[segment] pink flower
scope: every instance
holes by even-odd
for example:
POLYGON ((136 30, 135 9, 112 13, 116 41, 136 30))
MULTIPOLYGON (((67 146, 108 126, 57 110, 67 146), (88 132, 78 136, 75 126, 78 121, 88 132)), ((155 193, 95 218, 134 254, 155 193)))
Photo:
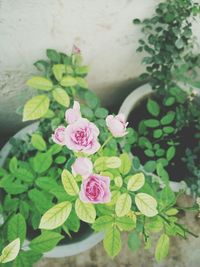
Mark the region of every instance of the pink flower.
POLYGON ((126 128, 128 124, 129 123, 125 121, 125 118, 123 114, 119 114, 115 116, 111 115, 108 115, 106 119, 106 124, 108 128, 114 137, 121 137, 125 136, 128 132, 127 133, 126 128))
POLYGON ((81 190, 79 194, 80 198, 83 202, 98 203, 106 203, 111 201, 110 183, 110 178, 108 177, 103 176, 95 174, 93 174, 88 177, 89 178, 84 179, 81 186, 81 190))
POLYGON ((79 103, 76 101, 74 101, 74 103, 73 108, 70 108, 66 110, 65 115, 66 122, 69 124, 73 123, 81 118, 80 107, 79 103))
POLYGON ((54 142, 60 145, 64 145, 65 143, 65 136, 64 132, 65 134, 65 129, 67 129, 63 126, 59 126, 55 131, 53 135, 52 133, 52 138, 54 142))
POLYGON ((100 145, 98 141, 99 130, 94 123, 91 122, 86 119, 82 118, 72 124, 70 124, 66 127, 65 134, 65 145, 70 149, 76 152, 84 152, 88 154, 92 154, 96 153, 99 149, 100 145))
POLYGON ((77 175, 78 174, 82 176, 84 178, 86 178, 91 174, 93 169, 93 165, 90 159, 88 158, 87 158, 80 157, 76 159, 72 166, 72 171, 73 175, 77 175))
POLYGON ((73 45, 72 49, 72 53, 75 54, 80 54, 81 52, 81 50, 75 45, 73 45))

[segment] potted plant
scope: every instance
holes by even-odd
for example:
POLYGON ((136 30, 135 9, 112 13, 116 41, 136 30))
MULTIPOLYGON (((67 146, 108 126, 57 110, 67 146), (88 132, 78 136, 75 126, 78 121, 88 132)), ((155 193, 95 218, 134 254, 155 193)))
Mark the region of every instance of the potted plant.
MULTIPOLYGON (((130 231, 129 246, 133 251, 140 246, 141 241, 144 241, 146 247, 151 248, 151 234, 158 231, 160 235, 155 252, 155 256, 158 262, 167 256, 169 248, 169 236, 178 235, 185 238, 187 233, 197 236, 183 225, 179 223, 177 215, 182 208, 176 205, 176 201, 179 196, 172 191, 167 183, 161 188, 159 179, 155 180, 153 174, 145 172, 143 166, 129 156, 124 150, 123 144, 132 144, 134 133, 133 129, 128 129, 124 116, 120 113, 116 116, 108 115, 108 111, 99 105, 99 100, 92 92, 85 90, 87 86, 84 78, 87 68, 80 66, 80 54, 77 50, 70 57, 48 49, 48 56, 52 59, 50 63, 39 61, 36 65, 44 70, 44 76, 30 78, 28 82, 30 86, 47 92, 28 100, 23 110, 23 121, 40 119, 39 124, 25 130, 29 135, 23 140, 12 141, 13 146, 5 156, 1 170, 0 186, 2 190, 1 211, 3 218, 0 226, 1 242, 1 250, 0 263, 16 266, 31 266, 41 258, 43 254, 51 250, 59 243, 59 247, 62 248, 60 241, 66 243, 71 237, 72 241, 76 240, 76 234, 84 233, 89 229, 96 232, 98 238, 93 244, 104 238, 103 244, 109 256, 114 257, 121 251, 121 232, 130 231)), ((90 246, 79 249, 81 243, 77 242, 76 247, 79 253, 90 246)), ((64 256, 68 255, 68 247, 64 247, 64 256)), ((194 203, 193 209, 199 209, 198 203, 194 203)), ((18 134, 25 137, 23 132, 18 134)))
POLYGON ((146 65, 146 72, 141 75, 140 79, 147 79, 148 83, 132 92, 123 103, 120 112, 124 113, 126 118, 130 121, 130 125, 134 128, 135 137, 132 146, 127 147, 127 151, 132 150, 132 153, 138 157, 144 165, 146 171, 150 171, 161 177, 164 183, 168 182, 169 178, 172 182, 171 185, 176 192, 187 185, 187 192, 192 193, 197 196, 200 194, 200 167, 199 163, 200 151, 200 137, 199 133, 200 125, 200 100, 199 89, 200 83, 197 79, 197 74, 200 64, 200 55, 193 52, 195 48, 195 39, 192 33, 192 21, 199 13, 200 8, 199 4, 188 1, 168 0, 159 4, 156 8, 156 15, 141 22, 138 18, 134 20, 134 24, 140 24, 145 37, 139 40, 140 45, 136 51, 148 53, 148 56, 145 55, 142 61, 146 65), (181 180, 185 181, 180 184, 181 180))

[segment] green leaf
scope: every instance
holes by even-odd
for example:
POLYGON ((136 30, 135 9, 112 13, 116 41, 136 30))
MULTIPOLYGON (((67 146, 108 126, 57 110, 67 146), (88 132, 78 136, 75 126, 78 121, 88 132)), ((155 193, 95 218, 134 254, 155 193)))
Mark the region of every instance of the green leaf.
POLYGON ((153 131, 153 137, 157 139, 161 137, 162 137, 163 133, 164 132, 160 129, 157 129, 153 131))
POLYGON ((143 186, 145 182, 145 177, 143 173, 141 172, 142 173, 138 173, 130 177, 128 181, 127 189, 130 191, 136 191, 140 189, 142 186, 143 188, 143 186))
POLYGON ((96 108, 99 103, 99 99, 98 98, 93 92, 89 91, 87 91, 84 96, 86 103, 87 104, 89 108, 94 109, 96 108))
POLYGON ((87 66, 77 66, 75 70, 75 73, 79 75, 83 75, 88 73, 89 69, 89 67, 87 66))
POLYGON ((177 39, 175 43, 175 45, 178 49, 182 49, 183 48, 185 44, 182 38, 178 39, 177 39))
POLYGON ((67 93, 64 89, 58 87, 54 89, 52 93, 54 99, 60 104, 65 107, 69 107, 70 101, 70 99, 67 93))
POLYGON ((156 168, 156 163, 157 162, 153 161, 149 160, 151 161, 146 162, 144 166, 145 171, 148 172, 154 172, 156 168))
POLYGON ((61 177, 62 179, 62 183, 66 192, 71 196, 75 196, 78 195, 79 191, 79 188, 75 179, 71 173, 67 170, 65 170, 67 169, 63 170, 61 177))
POLYGON ((167 160, 169 161, 173 159, 175 155, 176 150, 174 146, 170 146, 172 147, 169 147, 166 153, 167 160))
POLYGON ((154 119, 149 119, 144 121, 145 126, 149 127, 150 128, 154 128, 158 127, 160 123, 159 122, 158 120, 154 119))
POLYGON ((62 79, 63 75, 65 72, 65 65, 63 64, 54 64, 52 69, 53 71, 53 73, 57 81, 60 81, 62 79))
POLYGON ((165 208, 169 206, 171 206, 175 204, 176 202, 176 198, 174 193, 169 186, 167 186, 159 192, 159 202, 162 207, 165 208))
POLYGON ((121 174, 124 175, 128 174, 131 169, 132 164, 131 161, 131 160, 128 154, 126 153, 124 153, 120 155, 121 163, 121 165, 119 169, 121 174))
POLYGON ((76 80, 78 84, 81 88, 88 89, 88 85, 87 81, 83 78, 79 77, 76 77, 76 80))
POLYGON ((65 156, 59 156, 55 158, 55 163, 60 164, 61 164, 65 163, 67 159, 66 158, 65 156))
POLYGON ((50 209, 42 216, 39 227, 41 229, 51 230, 57 228, 63 224, 67 219, 70 214, 72 208, 72 204, 68 201, 64 201, 66 202, 62 202, 54 206, 50 209))
POLYGON ((135 232, 130 233, 128 239, 128 246, 129 248, 133 253, 137 251, 136 250, 140 247, 141 243, 140 239, 138 238, 138 234, 134 231, 135 232))
POLYGON ((129 194, 127 193, 123 193, 122 196, 121 194, 117 200, 115 208, 116 215, 119 217, 122 217, 128 214, 131 208, 132 200, 129 194))
POLYGON ((26 236, 26 223, 24 218, 22 214, 19 213, 12 216, 8 223, 7 230, 7 235, 8 239, 10 242, 15 239, 18 238, 20 238, 20 242, 22 246, 26 236))
POLYGON ((83 116, 84 117, 90 120, 92 120, 94 116, 94 113, 91 108, 88 107, 84 105, 85 106, 81 106, 81 113, 83 116))
POLYGON ((52 90, 53 86, 52 81, 48 79, 43 77, 42 77, 37 76, 33 77, 27 81, 27 85, 36 89, 47 91, 48 91, 52 90))
POLYGON ((148 99, 147 105, 147 109, 151 115, 152 115, 156 117, 158 116, 160 112, 160 108, 157 102, 151 99, 148 99))
POLYGON ((74 210, 72 210, 67 220, 64 224, 69 230, 74 232, 78 232, 80 227, 80 221, 74 210))
POLYGON ((20 184, 16 182, 8 182, 2 186, 0 182, 0 187, 4 188, 4 189, 8 194, 15 195, 20 194, 27 191, 28 187, 26 185, 20 184))
POLYGON ((135 197, 135 202, 137 207, 141 213, 148 217, 152 217, 158 214, 157 206, 157 202, 156 199, 149 195, 145 193, 137 193, 135 197))
POLYGON ((42 256, 42 254, 37 253, 32 250, 27 250, 29 251, 20 251, 20 253, 16 259, 15 259, 14 263, 14 267, 32 267, 34 263, 36 263, 42 256))
POLYGON ((138 19, 134 19, 133 21, 134 25, 135 23, 136 25, 141 23, 142 22, 138 19))
POLYGON ((175 129, 173 128, 175 127, 167 126, 163 128, 164 133, 170 134, 174 132, 175 129))
POLYGON ((27 183, 32 183, 34 179, 34 175, 28 170, 24 168, 18 168, 15 174, 15 177, 27 183))
POLYGON ((175 97, 171 97, 173 96, 169 97, 165 100, 164 105, 167 106, 172 106, 173 105, 175 101, 175 97))
POLYGON ((103 243, 105 249, 109 256, 113 258, 120 252, 121 248, 121 239, 119 230, 115 227, 111 227, 111 228, 107 230, 104 238, 103 243))
POLYGON ((47 146, 46 148, 46 143, 42 136, 39 134, 32 134, 31 141, 32 145, 37 149, 41 151, 42 151, 46 150, 47 146))
POLYGON ((108 215, 105 215, 100 217, 93 223, 92 228, 97 232, 105 231, 107 228, 111 227, 114 221, 114 218, 112 216, 108 215))
POLYGON ((52 155, 51 157, 50 153, 46 152, 47 153, 39 153, 34 157, 33 162, 33 167, 36 172, 40 174, 41 173, 45 172, 50 167, 52 163, 52 155))
POLYGON ((160 162, 159 162, 156 167, 156 169, 158 176, 160 176, 164 183, 167 184, 169 183, 169 176, 167 172, 164 168, 162 163, 160 162))
POLYGON ((165 258, 168 254, 169 250, 169 238, 166 234, 162 234, 158 241, 156 246, 155 257, 157 261, 158 262, 159 262, 165 258))
POLYGON ((60 63, 61 57, 61 55, 55 50, 51 49, 47 49, 46 52, 48 58, 54 63, 60 63))
POLYGON ((77 215, 80 219, 81 220, 88 223, 94 223, 96 216, 96 211, 93 204, 91 203, 85 203, 83 202, 79 199, 77 199, 75 203, 75 210, 77 215))
POLYGON ((2 251, 2 253, 0 257, 0 263, 5 263, 13 261, 17 256, 20 250, 20 239, 18 238, 14 240, 5 247, 2 251))
POLYGON ((136 221, 135 221, 131 218, 127 216, 123 216, 125 217, 117 217, 116 220, 116 224, 122 232, 123 231, 129 231, 133 230, 136 226, 136 221))
POLYGON ((39 253, 43 253, 51 250, 57 245, 60 240, 64 238, 65 237, 56 232, 50 231, 43 231, 41 235, 35 238, 30 242, 29 247, 34 251, 39 253))
POLYGON ((151 157, 151 158, 155 156, 154 151, 150 149, 146 149, 144 152, 146 156, 151 157))
POLYGON ((9 168, 10 172, 14 174, 17 170, 18 166, 18 162, 16 157, 12 157, 12 158, 9 162, 9 168))
POLYGON ((41 191, 35 188, 33 188, 28 192, 28 196, 31 201, 32 201, 36 208, 39 212, 41 214, 42 214, 48 209, 52 206, 52 202, 50 197, 48 197, 41 191))
POLYGON ((168 125, 169 124, 174 120, 175 116, 175 112, 173 111, 171 111, 167 113, 161 120, 161 124, 164 125, 168 125))
POLYGON ((60 82, 61 85, 65 87, 71 87, 77 85, 77 81, 74 77, 70 76, 66 76, 62 78, 60 82))
POLYGON ((24 107, 23 114, 23 121, 34 120, 38 119, 45 115, 48 110, 49 106, 49 99, 47 95, 39 95, 37 96, 36 96, 27 101, 24 107))
POLYGON ((98 107, 95 111, 95 116, 98 118, 104 119, 108 114, 108 113, 107 109, 98 107))
POLYGON ((49 191, 57 186, 57 183, 53 178, 44 176, 45 177, 41 177, 37 178, 37 180, 35 182, 37 186, 45 191, 49 192, 49 191))

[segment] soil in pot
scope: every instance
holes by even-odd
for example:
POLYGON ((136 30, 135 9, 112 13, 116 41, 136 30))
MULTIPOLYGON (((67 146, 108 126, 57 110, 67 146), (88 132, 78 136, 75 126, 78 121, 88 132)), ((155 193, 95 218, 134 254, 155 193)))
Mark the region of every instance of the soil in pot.
MULTIPOLYGON (((174 133, 165 136, 164 138, 156 139, 153 136, 153 128, 148 128, 148 135, 138 135, 147 137, 153 145, 157 144, 161 145, 159 146, 166 151, 169 147, 168 142, 172 141, 176 143, 176 152, 175 156, 166 167, 168 173, 171 180, 179 182, 179 181, 184 180, 188 183, 192 182, 192 175, 183 159, 184 159, 187 149, 194 150, 198 145, 198 139, 193 136, 198 132, 193 121, 185 127, 178 131, 176 131, 176 123, 175 119, 172 125, 175 129, 174 133)), ((141 121, 147 119, 151 119, 146 107, 147 105, 148 98, 154 99, 158 103, 162 103, 161 97, 156 96, 153 94, 148 95, 150 96, 145 96, 134 108, 129 115, 127 121, 129 121, 129 126, 136 130, 138 133, 138 128, 141 121)), ((132 153, 138 157, 143 165, 150 160, 158 160, 158 156, 148 157, 144 152, 145 149, 139 146, 137 141, 132 147, 132 153)), ((161 108, 162 106, 159 118, 164 117, 169 109, 160 104, 161 108)), ((200 151, 198 151, 196 160, 200 160, 200 151)), ((169 110, 175 111, 175 106, 169 110)))

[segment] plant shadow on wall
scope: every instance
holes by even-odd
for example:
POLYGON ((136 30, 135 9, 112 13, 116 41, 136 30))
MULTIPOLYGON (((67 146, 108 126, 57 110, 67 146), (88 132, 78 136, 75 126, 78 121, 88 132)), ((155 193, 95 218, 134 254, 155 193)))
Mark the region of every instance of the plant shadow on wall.
POLYGON ((147 171, 155 172, 156 175, 160 176, 166 181, 170 179, 174 181, 185 181, 188 187, 187 191, 197 196, 200 196, 200 88, 200 82, 198 78, 200 63, 200 54, 195 54, 197 46, 196 39, 193 35, 192 30, 192 22, 195 17, 199 16, 199 5, 187 0, 181 1, 173 0, 161 3, 157 6, 155 15, 143 21, 136 19, 132 22, 141 26, 141 30, 144 34, 144 38, 139 40, 140 45, 136 51, 146 53, 142 61, 146 66, 146 72, 139 77, 143 80, 147 78, 152 89, 149 89, 147 93, 142 94, 142 87, 141 90, 141 96, 135 104, 128 117, 130 124, 134 129, 134 143, 132 147, 132 153, 138 156, 147 171))

